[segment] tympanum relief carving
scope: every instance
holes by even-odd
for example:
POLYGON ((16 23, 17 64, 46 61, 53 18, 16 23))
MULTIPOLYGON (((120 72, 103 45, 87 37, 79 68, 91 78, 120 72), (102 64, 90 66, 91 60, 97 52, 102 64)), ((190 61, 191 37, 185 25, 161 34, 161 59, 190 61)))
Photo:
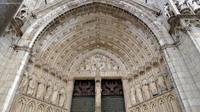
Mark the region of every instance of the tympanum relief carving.
POLYGON ((92 55, 94 56, 89 57, 86 59, 81 63, 79 69, 78 67, 78 71, 96 71, 98 67, 100 71, 112 71, 119 70, 119 67, 114 60, 109 58, 108 56, 104 56, 104 55, 97 53, 99 54, 92 55))

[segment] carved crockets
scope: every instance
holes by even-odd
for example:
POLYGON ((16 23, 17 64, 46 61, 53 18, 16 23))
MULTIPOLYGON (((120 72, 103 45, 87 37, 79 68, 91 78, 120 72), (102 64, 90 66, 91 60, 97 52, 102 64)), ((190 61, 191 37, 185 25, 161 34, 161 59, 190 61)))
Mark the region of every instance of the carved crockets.
POLYGON ((200 1, 198 0, 178 0, 174 3, 176 4, 178 9, 180 12, 180 13, 187 14, 192 13, 189 11, 193 10, 194 13, 198 13, 200 9, 200 2, 199 4, 200 1))
POLYGON ((198 0, 186 0, 188 4, 193 10, 196 14, 200 9, 200 1, 198 0))
POLYGON ((169 18, 173 16, 174 16, 174 14, 172 10, 170 8, 169 4, 167 2, 164 6, 164 12, 165 16, 169 18))
POLYGON ((19 27, 23 26, 23 25, 27 19, 29 15, 29 9, 25 6, 23 5, 21 9, 19 11, 16 17, 15 18, 16 22, 19 27))

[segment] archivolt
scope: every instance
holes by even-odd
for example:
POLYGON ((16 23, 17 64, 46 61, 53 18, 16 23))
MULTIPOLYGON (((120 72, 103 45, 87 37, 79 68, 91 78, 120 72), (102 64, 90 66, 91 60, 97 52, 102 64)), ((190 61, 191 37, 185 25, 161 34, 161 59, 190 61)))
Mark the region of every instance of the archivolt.
POLYGON ((37 58, 41 59, 47 63, 51 63, 52 66, 60 68, 69 72, 71 67, 79 54, 84 54, 85 52, 89 52, 96 49, 103 49, 106 51, 116 55, 126 67, 127 71, 131 71, 138 68, 143 65, 154 57, 159 57, 160 53, 160 44, 163 39, 164 35, 163 31, 159 30, 159 26, 162 29, 155 21, 155 19, 150 19, 151 15, 146 11, 137 8, 132 6, 129 12, 125 11, 121 5, 115 7, 116 3, 111 5, 102 3, 92 3, 71 9, 73 10, 63 11, 62 6, 60 12, 55 10, 44 16, 43 17, 44 19, 36 21, 27 31, 31 34, 36 33, 32 38, 30 35, 29 39, 33 39, 32 43, 28 46, 32 47, 34 41, 36 43, 34 49, 33 55, 37 58), (38 32, 31 31, 30 28, 37 28, 38 32), (40 25, 41 22, 49 23, 48 25, 40 25), (59 13, 61 14, 56 17, 59 13), (44 20, 48 20, 47 22, 44 20), (37 41, 35 40, 37 37, 37 41))

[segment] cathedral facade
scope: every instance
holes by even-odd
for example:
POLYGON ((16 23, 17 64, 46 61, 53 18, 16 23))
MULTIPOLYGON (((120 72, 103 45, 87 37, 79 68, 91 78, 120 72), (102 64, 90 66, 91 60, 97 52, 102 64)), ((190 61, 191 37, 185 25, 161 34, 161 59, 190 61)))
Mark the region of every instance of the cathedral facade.
POLYGON ((0 24, 5 26, 5 28, 1 27, 0 37, 0 112, 199 112, 200 110, 200 0, 25 0, 22 2, 18 2, 19 7, 11 20, 4 18, 3 21, 9 21, 7 26, 1 20, 0 24))

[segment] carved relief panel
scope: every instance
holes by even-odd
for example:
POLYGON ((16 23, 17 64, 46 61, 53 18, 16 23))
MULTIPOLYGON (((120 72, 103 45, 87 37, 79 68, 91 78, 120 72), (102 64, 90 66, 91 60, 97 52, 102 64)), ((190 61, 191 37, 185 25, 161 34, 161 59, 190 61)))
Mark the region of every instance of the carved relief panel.
MULTIPOLYGON (((57 77, 60 72, 56 72, 56 70, 51 71, 48 67, 43 64, 41 64, 29 63, 27 68, 26 69, 18 88, 18 93, 15 99, 16 101, 14 102, 19 102, 18 99, 23 98, 27 98, 31 101, 28 102, 39 102, 43 104, 44 105, 50 105, 50 107, 53 106, 64 110, 67 92, 66 88, 67 84, 66 80, 64 80, 60 77, 57 77)), ((44 107, 37 107, 30 103, 31 104, 26 104, 30 106, 25 108, 29 109, 30 111, 40 109, 38 110, 43 110, 44 107)), ((14 104, 14 108, 19 109, 19 107, 14 104)))
POLYGON ((118 70, 119 68, 119 67, 114 60, 110 58, 107 56, 102 55, 102 54, 99 53, 94 55, 90 57, 89 57, 83 61, 80 65, 80 66, 77 71, 94 71, 98 69, 102 71, 107 71, 118 70))

